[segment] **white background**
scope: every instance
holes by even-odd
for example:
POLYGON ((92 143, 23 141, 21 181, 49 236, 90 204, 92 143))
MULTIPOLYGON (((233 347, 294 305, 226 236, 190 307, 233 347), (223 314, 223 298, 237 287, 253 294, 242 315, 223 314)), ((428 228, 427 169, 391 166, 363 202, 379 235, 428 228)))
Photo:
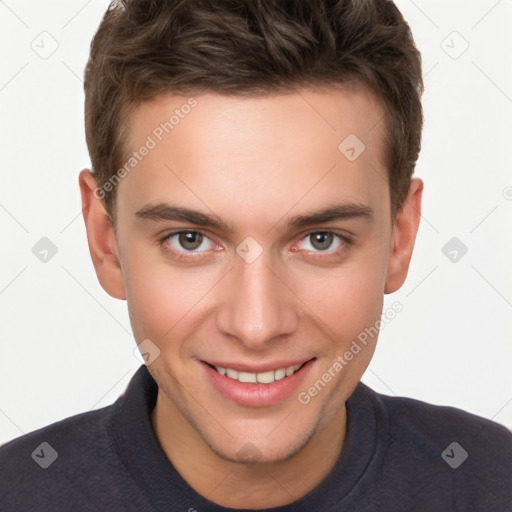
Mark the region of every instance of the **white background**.
MULTIPOLYGON (((458 407, 512 427, 512 278, 511 193, 512 137, 512 0, 401 0, 396 3, 411 26, 423 58, 426 91, 424 95, 425 126, 422 150, 416 172, 425 182, 423 218, 407 283, 400 291, 386 298, 386 307, 399 300, 405 309, 382 331, 375 356, 362 380, 378 391, 458 407), (441 249, 454 235, 467 246, 469 252, 453 264, 441 249), (470 47, 455 59, 464 47, 464 39, 470 47)), ((141 361, 133 355, 134 344, 125 303, 109 297, 98 284, 89 255, 79 199, 78 172, 89 165, 83 126, 83 71, 92 37, 108 4, 103 0, 73 1, 1 0, 0 5, 0 40, 1 161, 0 218, 2 236, 0 272, 0 443, 69 416, 111 404, 124 390, 141 361), (46 264, 35 257, 31 248, 43 237, 48 237, 59 250, 46 264), (59 43, 55 53, 43 60, 32 48, 43 36, 46 50, 59 43)))

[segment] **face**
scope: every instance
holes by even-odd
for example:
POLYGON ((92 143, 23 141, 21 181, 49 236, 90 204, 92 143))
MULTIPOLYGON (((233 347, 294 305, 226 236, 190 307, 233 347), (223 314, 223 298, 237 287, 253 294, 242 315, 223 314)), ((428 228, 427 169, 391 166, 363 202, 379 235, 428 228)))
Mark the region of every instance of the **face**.
MULTIPOLYGON (((194 103, 187 97, 167 95, 142 104, 130 115, 129 155, 145 146, 149 148, 117 186, 117 231, 115 239, 106 224, 89 218, 88 231, 92 253, 97 244, 95 263, 102 286, 113 296, 127 299, 132 328, 138 344, 149 338, 154 355, 159 354, 147 367, 161 388, 159 398, 172 416, 178 415, 214 452, 229 460, 241 460, 246 442, 257 447, 259 460, 268 462, 282 460, 294 454, 344 410, 344 403, 365 371, 375 348, 376 337, 367 339, 349 361, 345 355, 362 331, 375 325, 381 313, 384 293, 398 288, 405 277, 413 242, 391 220, 387 170, 383 166, 383 111, 370 92, 315 88, 295 94, 237 98, 213 94, 194 95, 194 103), (164 124, 177 111, 171 127, 164 124)), ((406 226, 415 235, 417 215, 406 226)), ((90 199, 90 209, 99 208, 99 200, 90 199)))

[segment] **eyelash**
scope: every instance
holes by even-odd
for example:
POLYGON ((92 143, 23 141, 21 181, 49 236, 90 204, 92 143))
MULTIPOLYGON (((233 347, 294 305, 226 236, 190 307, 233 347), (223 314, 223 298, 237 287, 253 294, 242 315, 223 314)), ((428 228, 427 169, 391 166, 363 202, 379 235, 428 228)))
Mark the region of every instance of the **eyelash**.
MULTIPOLYGON (((315 259, 326 259, 340 256, 352 245, 352 240, 347 236, 335 231, 329 230, 314 230, 305 234, 300 240, 301 241, 311 236, 311 235, 320 233, 325 234, 331 234, 339 238, 341 242, 339 247, 335 250, 315 251, 306 251, 315 259)), ((209 239, 207 235, 197 230, 183 230, 174 231, 163 236, 158 239, 158 242, 164 251, 170 254, 179 261, 186 259, 190 261, 195 259, 204 257, 203 253, 209 252, 207 251, 179 251, 170 248, 169 244, 165 243, 172 237, 184 233, 189 233, 200 234, 209 239)))

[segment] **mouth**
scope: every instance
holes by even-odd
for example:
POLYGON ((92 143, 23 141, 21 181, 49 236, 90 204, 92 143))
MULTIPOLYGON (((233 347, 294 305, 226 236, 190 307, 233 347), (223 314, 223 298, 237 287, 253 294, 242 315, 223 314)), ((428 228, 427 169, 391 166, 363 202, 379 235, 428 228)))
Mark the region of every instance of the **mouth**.
POLYGON ((211 384, 225 398, 242 405, 257 407, 269 406, 281 402, 291 395, 294 391, 306 377, 314 365, 316 357, 308 360, 280 362, 265 365, 257 368, 246 365, 233 363, 209 362, 197 360, 206 373, 211 384))
POLYGON ((217 371, 218 373, 238 382, 249 383, 270 384, 274 382, 290 376, 300 370, 308 361, 305 362, 280 368, 275 370, 271 370, 255 373, 257 372, 240 371, 232 368, 217 366, 207 363, 206 364, 217 371))

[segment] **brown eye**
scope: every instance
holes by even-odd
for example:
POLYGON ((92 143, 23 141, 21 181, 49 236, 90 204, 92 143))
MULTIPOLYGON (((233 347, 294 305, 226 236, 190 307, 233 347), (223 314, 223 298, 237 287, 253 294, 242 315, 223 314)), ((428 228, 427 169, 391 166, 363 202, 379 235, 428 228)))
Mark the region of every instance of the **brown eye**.
POLYGON ((181 247, 188 250, 192 251, 197 250, 201 246, 203 239, 203 235, 198 232, 189 231, 185 231, 178 234, 178 241, 181 247))
POLYGON ((199 231, 191 230, 183 230, 168 234, 160 240, 160 244, 167 250, 184 255, 188 253, 206 253, 216 245, 205 235, 199 231))
POLYGON ((212 254, 221 250, 209 236, 199 231, 186 229, 167 234, 158 240, 160 246, 166 255, 177 261, 186 261, 191 263, 194 261, 205 261, 214 255, 212 254))
POLYGON ((308 257, 324 258, 340 256, 351 244, 351 240, 347 237, 334 231, 313 231, 306 234, 301 240, 299 244, 299 248, 307 252, 308 257))
POLYGON ((311 242, 311 244, 314 248, 322 251, 323 250, 329 249, 333 242, 333 233, 327 232, 317 232, 309 235, 311 242))

